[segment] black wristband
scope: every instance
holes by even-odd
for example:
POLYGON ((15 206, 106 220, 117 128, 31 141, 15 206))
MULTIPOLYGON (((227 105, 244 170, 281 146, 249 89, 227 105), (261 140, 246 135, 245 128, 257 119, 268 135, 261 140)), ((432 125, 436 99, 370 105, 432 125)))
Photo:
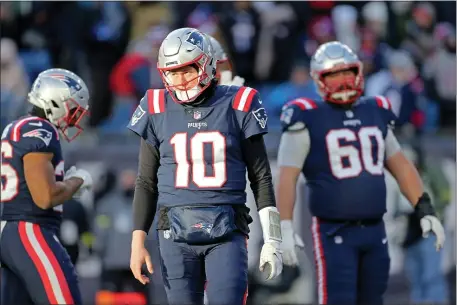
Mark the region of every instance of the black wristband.
POLYGON ((419 220, 428 215, 430 215, 435 216, 435 212, 434 208, 431 203, 431 198, 425 191, 419 199, 415 207, 415 214, 418 218, 419 220))

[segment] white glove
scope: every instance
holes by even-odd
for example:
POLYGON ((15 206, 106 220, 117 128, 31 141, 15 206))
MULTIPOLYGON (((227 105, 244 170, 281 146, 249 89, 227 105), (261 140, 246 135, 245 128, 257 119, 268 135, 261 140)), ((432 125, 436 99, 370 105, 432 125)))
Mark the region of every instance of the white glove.
POLYGON ((241 77, 237 76, 235 76, 232 80, 230 84, 228 85, 235 86, 240 86, 240 87, 244 85, 245 79, 241 77))
POLYGON ((259 210, 259 216, 263 232, 264 242, 260 256, 259 269, 262 273, 267 266, 268 263, 271 270, 267 278, 268 281, 280 275, 283 269, 282 257, 280 248, 281 242, 281 233, 279 213, 276 207, 267 207, 259 210))
POLYGON ((64 177, 64 181, 74 177, 83 179, 83 183, 78 190, 73 196, 75 198, 79 198, 85 190, 91 189, 93 185, 93 181, 91 175, 86 170, 82 169, 78 169, 77 170, 75 166, 72 166, 71 168, 66 171, 64 177))
POLYGON ((296 246, 302 249, 304 248, 304 243, 299 235, 294 232, 291 220, 282 220, 281 223, 281 230, 283 238, 281 246, 283 258, 283 263, 288 266, 298 266, 299 263, 295 247, 296 246))
POLYGON ((221 85, 234 86, 243 86, 245 81, 244 78, 237 76, 235 76, 232 80, 232 72, 228 70, 224 71, 222 71, 220 77, 220 83, 221 85))
POLYGON ((426 215, 428 216, 424 216, 420 221, 420 223, 422 230, 424 239, 425 238, 427 238, 431 230, 436 236, 436 242, 435 246, 437 251, 444 247, 445 237, 444 229, 441 223, 437 217, 432 215, 426 215))

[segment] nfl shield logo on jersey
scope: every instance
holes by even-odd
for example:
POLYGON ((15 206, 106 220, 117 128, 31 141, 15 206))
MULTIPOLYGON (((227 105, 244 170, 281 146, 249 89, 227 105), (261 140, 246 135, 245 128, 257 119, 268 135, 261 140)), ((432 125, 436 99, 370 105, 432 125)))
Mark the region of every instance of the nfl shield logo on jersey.
POLYGON ((202 115, 202 112, 198 111, 194 111, 193 116, 193 118, 197 120, 201 119, 202 115))

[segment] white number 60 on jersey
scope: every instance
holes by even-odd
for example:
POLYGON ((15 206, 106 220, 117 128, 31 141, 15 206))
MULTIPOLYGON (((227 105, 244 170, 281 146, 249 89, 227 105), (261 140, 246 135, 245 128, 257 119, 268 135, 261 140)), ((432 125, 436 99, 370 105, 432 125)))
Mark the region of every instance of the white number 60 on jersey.
POLYGON ((327 147, 330 166, 333 176, 339 179, 344 179, 356 177, 361 174, 363 169, 373 175, 383 175, 385 147, 383 136, 381 130, 376 127, 362 127, 357 133, 347 128, 331 130, 325 137, 327 147), (342 145, 339 143, 343 140, 349 142, 353 142, 358 141, 360 145, 360 151, 353 144, 342 145), (377 150, 373 152, 372 138, 377 142, 377 150), (343 158, 347 158, 350 166, 343 166, 343 158), (373 158, 373 154, 376 155, 376 162, 373 158))

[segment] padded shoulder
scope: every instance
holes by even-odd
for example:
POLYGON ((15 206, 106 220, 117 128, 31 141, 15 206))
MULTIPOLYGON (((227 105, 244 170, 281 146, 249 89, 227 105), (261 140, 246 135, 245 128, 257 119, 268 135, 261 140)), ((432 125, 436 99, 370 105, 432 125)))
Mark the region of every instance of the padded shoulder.
MULTIPOLYGON (((244 112, 250 112, 253 104, 262 104, 257 90, 253 88, 247 87, 241 86, 243 87, 237 87, 233 86, 228 90, 234 90, 234 97, 232 101, 232 107, 236 110, 244 112)), ((254 107, 257 108, 259 107, 254 107)))
POLYGON ((53 139, 60 140, 59 133, 57 129, 53 124, 46 120, 41 118, 32 116, 21 119, 17 121, 11 126, 10 135, 10 140, 15 142, 19 142, 23 137, 34 137, 39 138, 48 143, 53 139))
POLYGON ((142 100, 141 104, 145 105, 148 110, 149 115, 150 114, 154 114, 163 113, 165 110, 165 89, 149 89, 146 93, 142 100))
POLYGON ((283 106, 280 119, 283 131, 296 131, 300 130, 305 129, 307 122, 309 114, 314 110, 318 108, 317 103, 311 99, 305 98, 298 98, 288 102, 283 106))
POLYGON ((394 126, 397 119, 397 117, 394 113, 392 109, 392 105, 390 101, 387 97, 378 95, 380 96, 378 96, 364 97, 362 102, 369 104, 374 105, 380 110, 380 113, 384 121, 390 126, 394 126))

